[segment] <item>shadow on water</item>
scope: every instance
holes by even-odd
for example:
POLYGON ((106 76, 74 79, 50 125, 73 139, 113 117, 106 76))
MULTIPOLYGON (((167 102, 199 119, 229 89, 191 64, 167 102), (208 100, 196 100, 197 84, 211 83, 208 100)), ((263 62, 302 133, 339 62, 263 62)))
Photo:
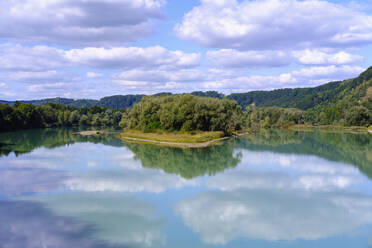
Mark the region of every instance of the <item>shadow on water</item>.
POLYGON ((68 247, 91 248, 123 248, 128 246, 111 245, 104 241, 96 240, 92 237, 95 231, 95 227, 82 222, 78 222, 76 219, 72 218, 56 216, 45 208, 42 204, 28 201, 0 201, 0 241, 1 247, 18 248, 27 248, 48 247, 63 248, 68 247))

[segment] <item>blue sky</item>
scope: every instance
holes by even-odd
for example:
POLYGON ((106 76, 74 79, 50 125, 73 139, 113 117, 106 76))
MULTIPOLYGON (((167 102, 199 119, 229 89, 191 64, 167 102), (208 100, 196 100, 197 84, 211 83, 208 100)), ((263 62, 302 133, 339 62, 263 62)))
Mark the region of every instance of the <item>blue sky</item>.
POLYGON ((184 92, 214 90, 225 93, 293 87, 307 87, 319 85, 327 82, 355 77, 372 64, 372 1, 267 0, 67 0, 3 0, 0 4, 0 100, 33 99, 52 97, 85 98, 97 99, 105 96, 119 94, 151 94, 161 92, 184 92))

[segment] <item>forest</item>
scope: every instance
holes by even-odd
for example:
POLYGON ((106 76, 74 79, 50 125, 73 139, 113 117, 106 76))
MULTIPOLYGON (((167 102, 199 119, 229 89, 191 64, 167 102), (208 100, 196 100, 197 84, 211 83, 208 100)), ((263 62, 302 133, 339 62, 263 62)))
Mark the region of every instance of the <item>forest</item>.
POLYGON ((12 107, 7 104, 0 103, 0 131, 8 131, 20 129, 42 128, 49 127, 72 126, 80 125, 83 126, 113 126, 118 125, 121 120, 123 111, 109 109, 104 107, 95 106, 87 108, 78 108, 52 103, 48 103, 41 106, 36 106, 30 103, 24 103, 16 102, 12 107))

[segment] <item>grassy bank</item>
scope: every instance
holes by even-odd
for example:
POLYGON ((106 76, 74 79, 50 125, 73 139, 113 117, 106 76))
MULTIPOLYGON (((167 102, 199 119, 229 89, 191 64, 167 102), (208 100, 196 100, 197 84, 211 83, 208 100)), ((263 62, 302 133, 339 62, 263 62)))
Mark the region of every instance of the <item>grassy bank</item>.
POLYGON ((127 138, 156 141, 164 142, 181 143, 187 143, 191 144, 207 142, 212 140, 219 139, 224 137, 223 132, 215 131, 217 132, 207 132, 185 133, 176 133, 164 132, 150 133, 146 133, 139 131, 130 130, 124 132, 120 135, 123 139, 127 138))
POLYGON ((288 129, 292 130, 307 131, 320 130, 324 131, 337 132, 342 131, 353 132, 364 133, 369 131, 371 127, 367 128, 368 127, 354 126, 348 126, 350 127, 331 125, 322 125, 318 126, 308 125, 303 124, 301 125, 293 125, 288 127, 288 129))

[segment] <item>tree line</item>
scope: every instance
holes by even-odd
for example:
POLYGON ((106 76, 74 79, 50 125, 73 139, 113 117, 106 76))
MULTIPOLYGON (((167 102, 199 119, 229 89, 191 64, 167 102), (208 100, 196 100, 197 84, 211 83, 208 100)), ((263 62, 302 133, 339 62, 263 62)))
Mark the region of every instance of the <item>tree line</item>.
POLYGON ((211 131, 222 131, 226 135, 242 130, 256 130, 262 128, 273 128, 286 127, 296 124, 352 126, 368 126, 372 125, 371 97, 360 98, 360 92, 369 85, 362 84, 357 87, 334 103, 319 105, 306 111, 294 108, 268 107, 257 107, 253 104, 249 105, 243 109, 236 101, 202 96, 195 96, 190 94, 149 96, 144 97, 130 109, 115 110, 97 106, 78 108, 52 103, 48 103, 41 106, 36 106, 30 103, 17 102, 12 106, 0 103, 0 131, 7 131, 21 129, 80 125, 85 126, 120 126, 124 128, 138 130, 145 132, 155 132, 159 130, 174 132, 211 131))
POLYGON ((118 125, 122 118, 124 110, 114 110, 103 107, 95 106, 87 108, 78 108, 52 103, 48 103, 41 106, 36 106, 30 103, 15 102, 15 103, 12 107, 7 104, 0 103, 0 131, 8 131, 20 129, 43 128, 48 127, 71 126, 77 125, 96 126, 109 126, 118 125))

